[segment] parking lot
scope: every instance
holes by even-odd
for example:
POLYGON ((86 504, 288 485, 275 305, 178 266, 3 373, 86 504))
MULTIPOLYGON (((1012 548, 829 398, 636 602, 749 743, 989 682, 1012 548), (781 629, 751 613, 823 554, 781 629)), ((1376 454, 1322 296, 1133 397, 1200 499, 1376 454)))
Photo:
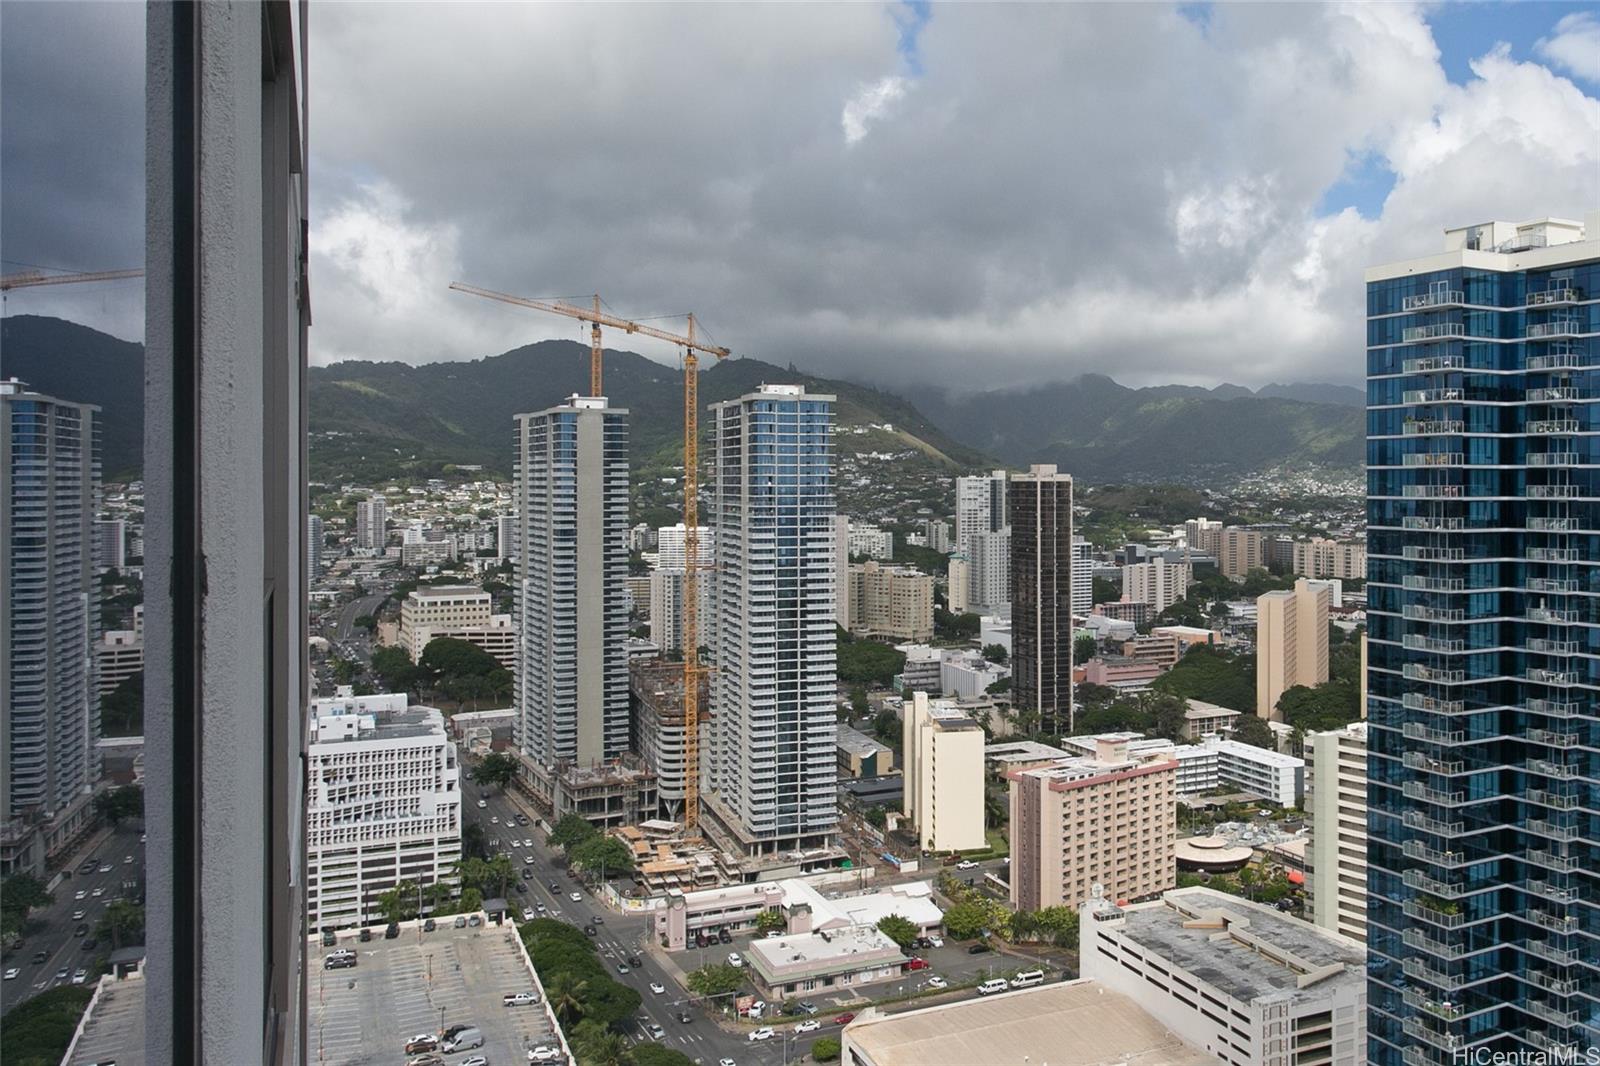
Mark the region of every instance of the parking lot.
POLYGON ((372 940, 363 944, 353 935, 342 935, 334 949, 313 941, 307 964, 313 967, 308 988, 309 1050, 311 1061, 330 1064, 385 1064, 405 1061, 404 1045, 410 1037, 454 1025, 471 1025, 481 1029, 486 1043, 471 1053, 485 1056, 492 1064, 526 1062, 528 1047, 559 1044, 544 1003, 511 1008, 503 1005, 503 995, 537 989, 510 925, 457 928, 445 919, 434 932, 423 932, 417 923, 408 923, 396 939, 384 939, 381 926, 372 940), (358 951, 358 966, 347 969, 325 970, 322 959, 343 947, 358 951))

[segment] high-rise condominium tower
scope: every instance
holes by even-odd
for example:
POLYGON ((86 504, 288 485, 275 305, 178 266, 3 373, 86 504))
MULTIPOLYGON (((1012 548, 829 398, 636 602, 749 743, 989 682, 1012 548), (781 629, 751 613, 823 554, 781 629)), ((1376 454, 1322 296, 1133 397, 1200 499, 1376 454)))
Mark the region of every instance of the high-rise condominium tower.
POLYGON ((518 558, 514 608, 519 640, 516 668, 516 741, 524 753, 542 767, 568 762, 586 766, 622 755, 628 744, 627 588, 628 481, 626 409, 609 408, 604 397, 572 397, 566 404, 536 413, 518 415, 516 481, 518 558))
POLYGON ((99 698, 94 671, 94 647, 100 631, 94 533, 100 481, 99 408, 43 396, 15 380, 0 381, 0 585, 5 590, 0 624, 0 829, 4 835, 4 872, 42 873, 45 856, 88 822, 90 793, 99 774, 95 746, 100 730, 99 698))
POLYGON ((1055 465, 1034 465, 1027 474, 1013 475, 1008 491, 1008 508, 1011 522, 1012 684, 1014 707, 1039 714, 1040 728, 1047 733, 1071 730, 1073 715, 1072 659, 1073 651, 1072 604, 1072 478, 1057 472, 1055 465))
POLYGON ((372 497, 365 501, 358 502, 356 520, 356 547, 381 553, 385 549, 387 538, 387 523, 386 500, 381 495, 372 497))
POLYGON ((1600 211, 1582 225, 1553 218, 1519 225, 1496 222, 1448 231, 1442 253, 1367 270, 1369 681, 1369 1058, 1382 1066, 1506 1059, 1577 1062, 1597 1041, 1593 993, 1600 950, 1600 815, 1600 484, 1600 211))
POLYGON ((746 854, 769 854, 828 843, 836 824, 835 702, 836 698, 835 621, 836 574, 832 474, 832 396, 808 395, 802 386, 764 385, 758 391, 712 406, 714 462, 710 519, 716 537, 716 628, 708 809, 734 833, 746 854))
POLYGON ((991 612, 1004 610, 1010 600, 1009 577, 1009 518, 1007 510, 1007 476, 1005 470, 997 470, 988 475, 956 478, 956 546, 970 562, 967 572, 968 588, 963 592, 970 609, 991 612))
POLYGON ((306 567, 308 581, 315 582, 320 575, 322 564, 322 554, 324 546, 324 529, 323 518, 312 513, 307 519, 308 530, 307 535, 307 552, 306 567))

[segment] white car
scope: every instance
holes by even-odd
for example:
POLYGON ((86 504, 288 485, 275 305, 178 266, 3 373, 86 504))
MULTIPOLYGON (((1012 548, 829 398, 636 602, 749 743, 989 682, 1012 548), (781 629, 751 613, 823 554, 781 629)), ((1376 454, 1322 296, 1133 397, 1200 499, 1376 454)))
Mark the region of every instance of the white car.
POLYGON ((92 890, 91 895, 92 897, 97 899, 103 897, 105 891, 105 887, 97 887, 92 890))
POLYGON ((718 1066, 736 1066, 735 1061, 730 1058, 724 1058, 719 1061, 718 1066))
POLYGON ((927 982, 927 987, 935 989, 944 989, 948 987, 948 983, 945 978, 938 976, 930 978, 927 982))
POLYGON ((88 895, 87 890, 77 890, 74 895, 74 899, 77 901, 81 901, 86 899, 88 895))
POLYGON ((1008 855, 1002 859, 1003 865, 1011 865, 1011 859, 1008 855))
POLYGON ((87 982, 88 972, 85 968, 80 968, 72 974, 71 983, 75 985, 81 985, 87 982))
POLYGON ((72 914, 71 920, 76 921, 82 921, 86 916, 86 911, 77 908, 72 914))
POLYGON ((969 870, 978 868, 980 864, 978 862, 971 860, 963 860, 957 864, 957 869, 962 870, 969 870))
POLYGON ((935 936, 929 937, 929 942, 932 947, 939 948, 944 946, 944 942, 941 937, 935 936))
POLYGON ((523 861, 525 865, 533 865, 535 861, 535 856, 531 854, 523 856, 523 861))
POLYGON ((569 894, 569 900, 574 903, 581 902, 582 898, 581 894, 575 891, 570 893, 569 894))
POLYGON ((477 809, 487 809, 487 802, 483 799, 479 799, 477 802, 477 809))
POLYGON ((532 921, 538 916, 535 910, 531 908, 524 908, 522 913, 524 921, 532 921))
POLYGON ((130 865, 134 863, 135 859, 133 855, 126 855, 123 861, 123 865, 130 865))
POLYGON ((666 990, 663 984, 656 982, 651 982, 649 986, 651 993, 657 995, 664 994, 666 990))
POLYGON ((499 825, 499 819, 497 815, 493 815, 491 818, 491 824, 499 825))
POLYGON ((20 970, 15 967, 5 969, 3 979, 7 981, 16 979, 20 975, 20 970))
POLYGON ((763 1041, 771 1039, 775 1034, 774 1028, 768 1027, 762 1027, 751 1032, 748 1036, 748 1041, 753 1042, 763 1041))
POLYGON ((558 1048, 547 1046, 540 1046, 528 1050, 527 1062, 535 1063, 553 1062, 561 1058, 561 1053, 558 1048))
POLYGON ((800 1023, 793 1031, 797 1034, 815 1031, 821 1028, 821 1022, 815 1019, 811 1019, 800 1023))
POLYGON ((112 866, 108 863, 102 863, 98 868, 98 872, 103 874, 112 872, 112 866))
POLYGON ((488 1059, 482 1055, 475 1055, 461 1061, 457 1066, 488 1066, 488 1059))

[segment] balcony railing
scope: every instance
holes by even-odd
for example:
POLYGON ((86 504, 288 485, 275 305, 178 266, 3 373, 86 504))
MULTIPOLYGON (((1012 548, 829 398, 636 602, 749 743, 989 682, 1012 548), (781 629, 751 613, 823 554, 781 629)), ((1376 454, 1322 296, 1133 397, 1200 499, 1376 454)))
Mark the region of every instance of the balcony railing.
POLYGON ((1406 679, 1441 684, 1461 684, 1465 678, 1465 670, 1455 669, 1442 669, 1428 666, 1418 663, 1406 663, 1403 669, 1403 675, 1406 679))
POLYGON ((1460 466, 1464 464, 1464 454, 1459 452, 1431 452, 1427 453, 1406 454, 1403 458, 1402 465, 1406 467, 1449 467, 1460 466))
POLYGON ((1539 849, 1531 849, 1525 853, 1526 860, 1531 864, 1537 865, 1553 871, 1564 872, 1573 872, 1581 868, 1581 863, 1577 860, 1570 857, 1539 849))
POLYGON ((1529 819, 1524 823, 1526 830, 1537 835, 1546 836, 1554 839, 1570 841, 1578 838, 1580 831, 1577 826, 1561 825, 1546 819, 1529 819))
POLYGON ((1557 671, 1539 668, 1530 668, 1525 673, 1526 680, 1533 683, 1561 687, 1570 686, 1578 683, 1578 674, 1573 671, 1557 671))
POLYGON ((1564 904, 1576 903, 1580 896, 1579 890, 1573 888, 1554 885, 1548 881, 1540 880, 1527 880, 1523 886, 1525 891, 1551 901, 1564 904))
POLYGON ((1441 744, 1459 744, 1465 742, 1466 736, 1463 731, 1450 731, 1431 728, 1420 723, 1408 722, 1403 725, 1403 735, 1409 739, 1441 744))
MULTIPOLYGON (((1530 339, 1536 339, 1563 336, 1575 336, 1584 332, 1581 321, 1574 317, 1559 317, 1544 323, 1532 323, 1527 326, 1526 337, 1530 339)), ((1424 329, 1429 327, 1414 327, 1424 329)), ((1406 333, 1412 332, 1408 329, 1406 333)))
POLYGON ((1526 610, 1526 619, 1531 622, 1558 624, 1569 624, 1577 621, 1578 612, 1574 610, 1544 607, 1531 607, 1526 610))
POLYGON ((1460 761, 1449 761, 1433 758, 1421 752, 1414 751, 1405 753, 1403 760, 1404 765, 1413 770, 1440 775, 1458 775, 1465 772, 1465 763, 1460 761))
POLYGON ((1424 981, 1447 992, 1453 992, 1463 984, 1462 977, 1445 973, 1429 966, 1420 959, 1414 957, 1405 959, 1402 965, 1404 972, 1415 979, 1424 981))
POLYGON ((1577 993, 1579 986, 1578 981, 1556 977, 1542 970, 1530 969, 1517 974, 1523 981, 1559 996, 1570 996, 1577 993))
POLYGON ((1448 532, 1459 531, 1464 528, 1464 518, 1458 517, 1404 516, 1402 520, 1402 528, 1423 531, 1448 532))
MULTIPOLYGON (((1402 311, 1418 311, 1437 308, 1462 305, 1466 302, 1463 290, 1436 289, 1425 294, 1403 297, 1402 304, 1402 311)), ((1532 295, 1528 306, 1536 306, 1531 303, 1532 295)))
POLYGON ((1576 580, 1563 578, 1530 578, 1527 583, 1529 590, 1560 593, 1579 591, 1579 584, 1576 580))
POLYGON ((1579 650, 1580 646, 1579 642, 1567 640, 1552 640, 1540 638, 1532 638, 1527 641, 1527 647, 1530 652, 1559 656, 1568 656, 1576 654, 1579 650))
POLYGON ((1522 943, 1523 951, 1559 965, 1570 965, 1578 961, 1580 955, 1577 951, 1553 946, 1548 941, 1534 940, 1527 940, 1522 943))
POLYGON ((1402 332, 1402 343, 1428 342, 1465 336, 1465 327, 1463 323, 1455 322, 1444 322, 1404 328, 1402 332))
POLYGON ((1407 870, 1403 876, 1404 883, 1409 887, 1423 891, 1441 899, 1453 899, 1463 897, 1468 890, 1463 886, 1442 881, 1415 870, 1407 870))
POLYGON ((1526 402, 1541 403, 1577 401, 1583 397, 1582 390, 1575 387, 1565 386, 1545 387, 1526 390, 1525 397, 1526 402))
POLYGON ((1530 531, 1551 532, 1567 532, 1577 528, 1575 521, 1569 517, 1535 517, 1527 519, 1527 526, 1530 531))
POLYGON ((1403 823, 1409 827, 1441 836, 1448 837, 1456 836, 1464 832, 1464 822, 1448 822, 1431 817, 1419 811, 1409 810, 1403 813, 1403 823))
POLYGON ((1527 294, 1526 307, 1530 308, 1541 307, 1577 302, 1580 298, 1577 289, 1570 287, 1551 288, 1541 292, 1531 292, 1527 294))
POLYGON ((1565 484, 1559 485, 1533 485, 1527 486, 1527 493, 1529 497, 1539 499, 1577 498, 1583 494, 1580 486, 1565 484))
POLYGON ((1409 620, 1444 622, 1462 622, 1465 617, 1464 609, 1456 608, 1440 608, 1419 604, 1404 604, 1402 615, 1409 620))
POLYGON ((1567 467, 1579 465, 1577 454, 1572 452, 1534 452, 1526 455, 1526 465, 1533 467, 1567 467))
POLYGON ((1578 549, 1570 548, 1531 547, 1526 550, 1526 558, 1531 561, 1542 562, 1569 562, 1578 560, 1578 549))
POLYGON ((1461 1045, 1461 1038, 1453 1034, 1440 1032, 1431 1028, 1416 1018, 1409 1018, 1404 1021, 1403 1030, 1409 1036, 1444 1051, 1453 1052, 1461 1045))
POLYGON ((1439 355, 1407 359, 1402 362, 1402 371, 1406 374, 1424 374, 1462 370, 1465 366, 1464 356, 1457 354, 1439 355))
POLYGON ((1403 423, 1403 435, 1450 435, 1461 434, 1464 430, 1464 421, 1457 419, 1452 420, 1416 420, 1403 423))
POLYGON ((1543 419, 1541 420, 1531 420, 1526 423, 1525 431, 1530 434, 1544 435, 1577 433, 1581 427, 1576 419, 1543 419))
POLYGON ((1444 700, 1414 692, 1405 692, 1402 697, 1402 705, 1408 709, 1437 714, 1460 714, 1464 712, 1464 700, 1444 700))
MULTIPOLYGON (((1569 749, 1577 747, 1581 739, 1580 734, 1569 732, 1558 732, 1542 729, 1529 729, 1526 736, 1529 741, 1546 746, 1564 749, 1569 749)), ((1565 774, 1561 776, 1571 776, 1565 774)))
POLYGON ((1416 990, 1408 989, 1403 993, 1403 1000, 1407 1005, 1446 1020, 1453 1020, 1461 1016, 1462 1012, 1460 1006, 1426 997, 1416 990))
POLYGON ((1402 547, 1402 558, 1413 561, 1436 562, 1456 562, 1464 560, 1464 549, 1454 547, 1439 547, 1428 545, 1413 545, 1409 544, 1402 547))
POLYGON ((1569 718, 1576 717, 1580 712, 1580 705, 1577 701, 1537 698, 1526 701, 1526 707, 1528 711, 1550 717, 1563 718, 1569 718))
POLYGON ((1465 585, 1464 579, 1458 578, 1438 578, 1425 575, 1408 574, 1403 576, 1402 587, 1411 591, 1442 592, 1446 593, 1464 591, 1465 585))
POLYGON ((1449 791, 1432 788, 1420 782, 1407 780, 1401 788, 1406 797, 1442 806, 1457 806, 1467 803, 1467 795, 1465 791, 1449 791))
MULTIPOLYGON (((1465 853, 1439 850, 1428 846, 1417 840, 1408 840, 1403 845, 1402 851, 1405 856, 1425 861, 1435 865, 1449 867, 1458 866, 1466 862, 1465 853)), ((1443 950, 1436 950, 1436 954, 1445 954, 1443 950)), ((1442 949, 1444 945, 1433 946, 1442 949)))
POLYGON ((1543 759, 1530 759, 1525 762, 1526 769, 1531 773, 1558 780, 1568 780, 1576 778, 1579 774, 1580 767, 1563 763, 1559 763, 1543 759))
POLYGON ((1589 355, 1582 345, 1558 342, 1551 346, 1551 350, 1544 355, 1529 355, 1525 361, 1525 369, 1531 371, 1545 371, 1560 368, 1584 369, 1591 364, 1589 355))
POLYGON ((1463 485, 1408 485, 1403 487, 1402 494, 1405 498, 1438 499, 1448 499, 1459 498, 1464 495, 1463 485))
POLYGON ((1445 654, 1458 653, 1465 650, 1464 641, 1459 639, 1447 639, 1430 637, 1419 634, 1404 634, 1403 645, 1406 649, 1411 650, 1445 654))
POLYGON ((1402 402, 1406 404, 1424 404, 1461 402, 1464 398, 1464 390, 1460 388, 1443 388, 1412 390, 1407 390, 1403 392, 1402 402))
POLYGON ((1534 909, 1524 912, 1524 917, 1535 924, 1547 929, 1563 934, 1571 932, 1577 928, 1577 920, 1571 916, 1552 914, 1547 912, 1534 909))
POLYGON ((1548 1023, 1560 1027, 1570 1027, 1576 1025, 1579 1017, 1577 1012, 1557 1009, 1545 1003, 1535 1000, 1528 1000, 1521 1004, 1521 1009, 1534 1016, 1542 1019, 1548 1023))

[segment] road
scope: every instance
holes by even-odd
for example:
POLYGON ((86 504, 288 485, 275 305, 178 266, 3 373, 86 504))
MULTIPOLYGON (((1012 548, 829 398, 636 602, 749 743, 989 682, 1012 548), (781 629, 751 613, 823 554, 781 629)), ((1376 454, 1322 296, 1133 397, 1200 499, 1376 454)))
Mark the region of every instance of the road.
MULTIPOLYGON (((817 997, 823 1029, 799 1037, 751 1043, 744 1034, 724 1031, 711 1021, 707 1011, 691 1002, 679 984, 645 947, 651 934, 651 921, 647 916, 622 915, 603 906, 586 888, 556 867, 552 851, 539 842, 530 847, 509 847, 510 839, 524 840, 540 836, 531 826, 507 828, 507 821, 517 813, 530 813, 497 790, 480 788, 463 775, 463 790, 468 819, 481 822, 489 839, 501 841, 497 850, 510 852, 520 869, 531 855, 534 877, 521 881, 523 892, 512 891, 510 898, 517 909, 545 904, 548 915, 581 927, 596 915, 601 917, 594 943, 613 978, 639 991, 642 1001, 638 1016, 642 1023, 657 1023, 666 1033, 662 1043, 704 1064, 715 1064, 726 1058, 741 1066, 774 1066, 802 1060, 815 1037, 837 1035, 840 1027, 830 1020, 844 1008, 829 1011, 817 997), (676 1020, 679 1011, 687 1009, 692 1020, 686 1024, 676 1020), (662 995, 650 992, 651 982, 667 989, 662 995), (630 965, 628 974, 616 973, 618 963, 630 965), (628 961, 636 956, 642 964, 636 968, 628 961), (581 896, 576 904, 569 898, 574 891, 581 896), (488 805, 482 810, 475 806, 480 798, 488 805)), ((728 952, 743 949, 749 937, 736 937, 733 944, 680 953, 680 964, 686 971, 709 961, 723 962, 728 952)), ((638 1040, 650 1040, 640 1026, 634 1032, 638 1040)))
POLYGON ((83 950, 110 902, 124 893, 123 882, 131 879, 143 883, 145 857, 140 828, 130 823, 112 834, 96 833, 91 839, 95 846, 81 848, 71 860, 70 875, 55 888, 50 905, 30 913, 30 920, 42 926, 27 935, 23 946, 6 954, 3 969, 18 968, 19 977, 0 983, 0 1015, 35 994, 69 981, 72 971, 90 966, 95 959, 111 954, 110 941, 100 940, 94 949, 83 950), (79 876, 77 868, 91 854, 97 861, 96 871, 79 876), (79 924, 88 924, 88 934, 80 939, 73 934, 79 924), (32 961, 37 951, 47 952, 42 963, 32 961), (57 976, 63 969, 69 973, 67 979, 57 976), (78 911, 84 912, 82 919, 72 917, 78 911))
POLYGON ((345 603, 341 606, 335 630, 335 636, 338 642, 346 642, 351 639, 356 617, 373 614, 387 597, 387 593, 374 593, 345 603))

